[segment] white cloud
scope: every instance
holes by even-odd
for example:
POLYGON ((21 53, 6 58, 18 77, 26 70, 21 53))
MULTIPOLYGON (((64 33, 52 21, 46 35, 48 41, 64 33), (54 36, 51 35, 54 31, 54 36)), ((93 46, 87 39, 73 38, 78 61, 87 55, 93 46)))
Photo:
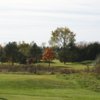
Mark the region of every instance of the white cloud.
POLYGON ((100 24, 100 9, 99 4, 100 6, 100 1, 98 0, 74 0, 0 0, 0 34, 2 37, 0 38, 0 42, 1 40, 3 41, 18 40, 32 41, 30 40, 38 41, 38 43, 43 41, 44 42, 49 40, 50 36, 50 32, 58 26, 67 26, 77 33, 77 39, 80 40, 84 40, 87 35, 86 41, 87 40, 94 40, 88 35, 92 34, 91 36, 95 37, 98 41, 100 36, 96 37, 96 34, 99 34, 100 30, 99 28, 100 24), (41 39, 39 39, 39 35, 42 34, 41 37, 41 39), (24 33, 24 38, 23 36, 24 33))

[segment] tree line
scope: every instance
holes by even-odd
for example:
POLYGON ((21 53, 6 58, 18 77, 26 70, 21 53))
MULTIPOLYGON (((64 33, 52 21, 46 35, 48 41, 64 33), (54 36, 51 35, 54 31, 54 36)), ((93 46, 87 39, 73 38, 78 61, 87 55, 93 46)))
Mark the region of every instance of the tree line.
POLYGON ((62 62, 64 63, 69 62, 78 62, 86 60, 93 60, 97 57, 96 56, 100 54, 100 43, 98 42, 87 43, 83 42, 79 43, 75 43, 75 37, 76 35, 68 28, 64 27, 60 27, 53 31, 52 32, 49 43, 51 45, 47 47, 45 46, 38 46, 35 42, 27 43, 23 42, 19 43, 15 42, 10 42, 8 43, 4 46, 0 45, 0 61, 1 63, 6 62, 11 62, 13 66, 14 63, 26 64, 37 63, 41 61, 41 60, 46 61, 50 63, 53 59, 57 59, 62 62))

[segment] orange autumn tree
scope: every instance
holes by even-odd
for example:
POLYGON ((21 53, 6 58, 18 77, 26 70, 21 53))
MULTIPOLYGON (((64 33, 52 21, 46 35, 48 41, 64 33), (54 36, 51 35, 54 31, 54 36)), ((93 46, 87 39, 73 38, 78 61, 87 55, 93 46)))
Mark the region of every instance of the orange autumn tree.
POLYGON ((52 48, 46 47, 48 48, 45 48, 42 59, 45 61, 47 61, 49 64, 50 67, 50 62, 54 59, 55 55, 55 54, 52 48))

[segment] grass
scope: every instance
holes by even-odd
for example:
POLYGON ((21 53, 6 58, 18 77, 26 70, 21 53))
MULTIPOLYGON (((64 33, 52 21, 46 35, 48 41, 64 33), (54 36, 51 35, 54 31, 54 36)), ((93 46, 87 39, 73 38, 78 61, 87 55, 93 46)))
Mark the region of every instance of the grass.
MULTIPOLYGON (((0 74, 0 100, 35 100, 100 100, 100 92, 98 91, 95 91, 98 85, 98 87, 99 87, 100 79, 98 79, 94 76, 89 74, 78 74, 60 75, 61 74, 55 75, 33 75, 9 74, 0 74), (91 82, 93 83, 90 83, 91 82)), ((99 88, 97 89, 99 90, 99 88)))
MULTIPOLYGON (((81 62, 83 63, 79 62, 81 63, 75 62, 66 62, 66 64, 63 63, 58 60, 53 60, 51 64, 51 66, 57 67, 55 66, 60 67, 62 67, 75 69, 79 70, 87 68, 87 63, 91 69, 92 66, 88 64, 91 64, 92 62, 93 61, 88 61, 88 63, 86 62, 81 62)), ((41 62, 43 63, 39 63, 36 65, 48 66, 48 63, 45 63, 41 62)))

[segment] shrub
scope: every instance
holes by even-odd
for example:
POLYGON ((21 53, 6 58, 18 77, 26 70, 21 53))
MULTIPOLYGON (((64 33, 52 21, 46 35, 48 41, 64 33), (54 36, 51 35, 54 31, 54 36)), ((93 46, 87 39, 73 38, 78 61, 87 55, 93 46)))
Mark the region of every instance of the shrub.
POLYGON ((97 57, 95 61, 95 66, 94 71, 98 74, 100 74, 100 55, 98 56, 97 57))

